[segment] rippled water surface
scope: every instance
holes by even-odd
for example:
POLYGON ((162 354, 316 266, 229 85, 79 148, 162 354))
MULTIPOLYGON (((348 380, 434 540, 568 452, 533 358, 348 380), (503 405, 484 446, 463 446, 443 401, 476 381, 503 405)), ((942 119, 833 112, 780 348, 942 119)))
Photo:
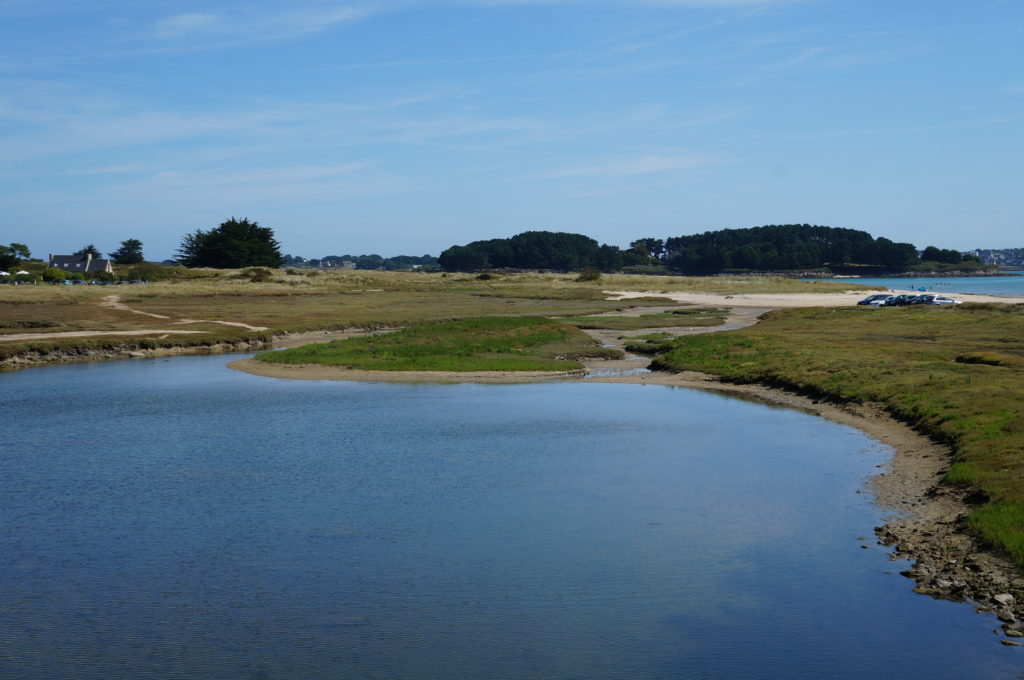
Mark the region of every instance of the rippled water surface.
POLYGON ((578 383, 527 385, 406 385, 270 380, 226 370, 226 357, 196 357, 40 368, 0 375, 0 678, 280 678, 507 679, 968 678, 1017 677, 1024 655, 997 644, 995 620, 963 606, 917 596, 870 533, 881 518, 860 488, 887 452, 860 433, 811 416, 705 393, 655 386, 578 383))
MULTIPOLYGON (((872 278, 866 277, 843 279, 857 284, 884 287, 888 289, 905 290, 921 290, 947 294, 965 293, 971 294, 1007 296, 1024 296, 1024 271, 1007 272, 1014 275, 983 277, 936 277, 872 278)), ((804 279, 809 280, 836 281, 836 279, 804 279)))

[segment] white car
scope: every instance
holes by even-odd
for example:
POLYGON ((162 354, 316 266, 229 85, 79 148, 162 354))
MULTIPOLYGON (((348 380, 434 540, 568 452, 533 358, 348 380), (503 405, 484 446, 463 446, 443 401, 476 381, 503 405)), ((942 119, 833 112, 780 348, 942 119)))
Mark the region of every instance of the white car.
POLYGON ((919 298, 916 304, 932 305, 939 306, 959 305, 962 302, 944 295, 932 294, 924 294, 919 296, 919 298))

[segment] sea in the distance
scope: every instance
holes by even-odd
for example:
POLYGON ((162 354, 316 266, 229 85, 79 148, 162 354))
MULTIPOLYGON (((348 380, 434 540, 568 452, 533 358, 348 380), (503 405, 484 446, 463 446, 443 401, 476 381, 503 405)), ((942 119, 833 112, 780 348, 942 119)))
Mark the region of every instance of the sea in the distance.
POLYGON ((1005 276, 967 277, 887 277, 875 278, 865 277, 834 279, 803 279, 835 282, 842 281, 871 286, 880 286, 887 289, 937 292, 944 294, 954 294, 959 293, 1000 296, 1024 296, 1024 271, 1014 271, 1005 276))
POLYGON ((918 596, 871 532, 883 519, 863 485, 890 453, 860 432, 799 412, 682 388, 581 382, 517 385, 414 385, 274 380, 231 371, 225 355, 54 366, 0 374, 0 676, 6 680, 289 679, 499 680, 832 679, 964 680, 1019 677, 1024 650, 999 645, 996 619, 960 604, 918 596))

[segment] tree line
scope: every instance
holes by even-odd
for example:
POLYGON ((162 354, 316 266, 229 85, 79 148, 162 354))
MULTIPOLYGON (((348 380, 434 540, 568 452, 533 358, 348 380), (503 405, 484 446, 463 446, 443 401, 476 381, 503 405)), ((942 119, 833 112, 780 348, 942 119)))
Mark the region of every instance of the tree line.
POLYGON ((670 273, 702 275, 731 271, 760 271, 814 269, 841 266, 864 265, 887 270, 905 270, 924 261, 946 263, 977 262, 976 256, 929 246, 921 257, 913 244, 896 242, 858 230, 806 224, 788 224, 739 229, 724 229, 664 239, 644 238, 634 240, 626 250, 602 244, 582 235, 543 231, 530 231, 505 239, 491 239, 450 247, 439 256, 440 266, 447 271, 478 271, 497 268, 544 269, 577 272, 591 267, 606 272, 632 267, 640 270, 655 268, 670 273))
MULTIPOLYGON (((582 271, 588 269, 609 272, 631 267, 694 275, 746 270, 759 271, 814 269, 849 265, 872 266, 889 270, 905 270, 926 261, 945 264, 978 263, 978 257, 929 245, 920 256, 913 244, 896 242, 853 229, 803 224, 788 224, 739 229, 725 229, 663 239, 647 237, 634 240, 627 249, 605 244, 580 234, 546 231, 527 231, 509 238, 488 239, 449 247, 436 259, 428 255, 384 258, 378 255, 330 256, 315 262, 339 267, 348 260, 358 269, 401 269, 437 264, 446 271, 480 271, 490 269, 535 269, 561 271, 582 271)), ((198 229, 184 236, 173 262, 188 267, 227 268, 262 267, 279 268, 288 261, 298 262, 301 258, 283 256, 272 229, 247 219, 232 218, 209 230, 198 229)), ((143 263, 142 241, 127 238, 110 256, 118 265, 143 263)), ((25 245, 14 243, 0 247, 0 267, 10 268, 30 256, 25 245)), ((91 244, 74 254, 100 256, 99 251, 91 244)))
POLYGON ((562 232, 538 231, 528 231, 506 239, 493 239, 473 242, 463 246, 453 246, 442 252, 438 259, 440 266, 447 271, 474 271, 499 268, 544 269, 560 271, 580 271, 593 268, 602 271, 616 271, 624 265, 623 252, 617 246, 603 245, 591 238, 581 235, 562 232))

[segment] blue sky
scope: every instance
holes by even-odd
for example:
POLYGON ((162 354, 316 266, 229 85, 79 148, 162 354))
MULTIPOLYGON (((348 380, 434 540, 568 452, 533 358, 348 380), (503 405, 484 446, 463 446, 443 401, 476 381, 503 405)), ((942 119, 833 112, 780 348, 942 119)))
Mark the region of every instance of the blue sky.
POLYGON ((793 222, 856 228, 897 240, 949 248, 1024 247, 1024 3, 1014 0, 593 0, 369 0, 364 3, 154 0, 0 0, 0 242, 25 242, 38 257, 95 243, 105 253, 127 238, 141 239, 148 259, 171 257, 184 234, 244 215, 274 229, 284 252, 311 257, 343 253, 436 254, 453 244, 541 229, 575 232, 625 247, 632 239, 793 222))

